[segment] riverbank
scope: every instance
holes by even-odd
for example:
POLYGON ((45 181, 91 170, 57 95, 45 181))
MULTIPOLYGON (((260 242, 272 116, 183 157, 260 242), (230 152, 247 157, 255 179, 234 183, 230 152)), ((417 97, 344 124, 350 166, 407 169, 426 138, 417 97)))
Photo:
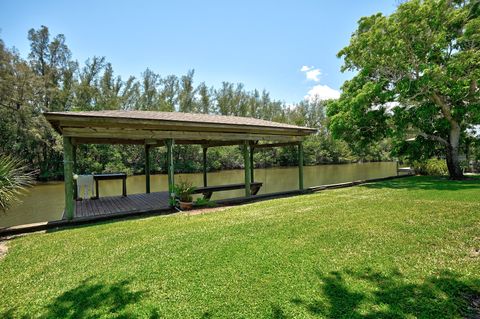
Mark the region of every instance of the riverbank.
MULTIPOLYGON (((165 215, 176 213, 180 210, 174 208, 161 208, 157 209, 103 215, 83 218, 76 218, 72 220, 67 220, 63 219, 54 221, 17 225, 10 227, 0 228, 0 239, 10 236, 48 230, 60 230, 61 228, 92 224, 104 221, 109 221, 121 219, 140 218, 148 216, 165 215)), ((350 182, 317 186, 307 188, 303 190, 296 190, 256 195, 248 198, 240 197, 216 200, 215 203, 217 208, 226 208, 230 206, 238 205, 272 199, 288 197, 317 192, 325 190, 351 187, 377 181, 382 181, 399 178, 410 177, 410 173, 405 175, 388 177, 366 180, 361 180, 350 182)), ((197 208, 196 210, 187 212, 194 214, 204 211, 210 211, 210 208, 197 208)))
POLYGON ((8 252, 0 262, 0 293, 2 297, 0 317, 42 316, 51 318, 116 316, 181 318, 190 317, 244 318, 273 317, 394 317, 461 318, 478 315, 475 302, 480 294, 480 257, 473 253, 479 249, 478 231, 480 216, 480 180, 450 181, 445 178, 409 177, 306 195, 266 201, 229 208, 211 213, 193 215, 183 214, 106 223, 21 237, 7 242, 8 252))
MULTIPOLYGON (((5 213, 0 214, 0 228, 25 224, 51 222, 61 219, 64 206, 64 186, 62 182, 39 184, 27 190, 20 203, 17 203, 5 213)), ((308 166, 304 167, 304 183, 305 187, 348 182, 358 180, 396 176, 396 162, 377 162, 375 163, 308 166)), ((298 190, 298 168, 294 167, 279 168, 255 169, 254 180, 263 183, 259 194, 264 194, 298 190)), ((220 185, 240 183, 244 182, 244 170, 225 170, 208 174, 208 185, 220 185)), ((145 192, 145 175, 136 175, 127 177, 127 194, 140 194, 145 192)), ((122 194, 121 181, 101 181, 100 186, 100 191, 103 196, 117 196, 122 194)), ((151 176, 151 192, 159 192, 167 190, 167 176, 162 174, 151 176)), ((187 180, 198 186, 203 184, 203 174, 176 174, 175 178, 187 180)), ((242 190, 215 193, 213 199, 220 200, 239 197, 245 195, 242 190)))

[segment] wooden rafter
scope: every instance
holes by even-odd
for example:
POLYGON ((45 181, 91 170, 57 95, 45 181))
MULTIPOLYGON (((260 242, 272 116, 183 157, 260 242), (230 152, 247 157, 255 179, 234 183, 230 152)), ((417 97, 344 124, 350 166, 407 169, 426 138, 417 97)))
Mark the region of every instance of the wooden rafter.
MULTIPOLYGON (((174 131, 148 130, 143 129, 123 128, 84 127, 64 127, 62 130, 64 136, 75 138, 92 139, 98 139, 98 141, 105 141, 110 140, 111 144, 120 143, 126 143, 123 141, 130 140, 136 141, 173 139, 179 141, 184 140, 188 141, 227 141, 235 145, 237 141, 245 140, 252 141, 269 141, 288 142, 301 141, 304 136, 274 135, 270 134, 236 133, 224 132, 220 133, 206 132, 174 131)), ((202 144, 201 142, 197 144, 202 144)))

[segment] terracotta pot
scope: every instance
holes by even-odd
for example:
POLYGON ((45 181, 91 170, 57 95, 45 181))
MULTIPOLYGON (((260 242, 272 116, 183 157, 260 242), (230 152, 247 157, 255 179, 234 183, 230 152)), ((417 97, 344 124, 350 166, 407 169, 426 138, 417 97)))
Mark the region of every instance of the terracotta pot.
POLYGON ((193 207, 193 202, 185 202, 179 201, 179 205, 181 210, 191 210, 193 207))

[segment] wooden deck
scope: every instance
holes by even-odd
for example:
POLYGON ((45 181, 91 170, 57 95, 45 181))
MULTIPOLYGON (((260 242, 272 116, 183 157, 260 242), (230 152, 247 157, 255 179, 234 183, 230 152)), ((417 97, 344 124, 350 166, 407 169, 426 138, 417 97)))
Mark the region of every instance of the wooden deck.
POLYGON ((168 192, 154 192, 156 193, 142 194, 133 194, 125 197, 121 196, 101 197, 97 199, 86 199, 75 202, 76 206, 74 219, 85 218, 89 218, 108 215, 120 215, 154 211, 165 210, 169 209, 169 201, 168 192))

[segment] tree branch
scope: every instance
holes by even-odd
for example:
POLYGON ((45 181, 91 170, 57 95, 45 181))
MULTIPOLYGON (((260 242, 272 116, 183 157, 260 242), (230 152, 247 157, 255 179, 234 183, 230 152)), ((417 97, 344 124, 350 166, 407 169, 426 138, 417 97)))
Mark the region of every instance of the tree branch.
POLYGON ((427 139, 433 140, 439 142, 444 145, 447 146, 451 145, 449 143, 449 142, 441 137, 434 135, 421 132, 417 134, 427 139))
POLYGON ((431 97, 435 104, 437 104, 441 109, 442 113, 446 119, 450 122, 451 126, 454 127, 459 126, 459 124, 452 116, 450 107, 445 101, 442 97, 435 92, 433 92, 431 96, 431 97))
POLYGON ((471 81, 470 90, 470 95, 472 95, 473 96, 476 92, 478 88, 478 85, 477 80, 473 80, 471 81))

